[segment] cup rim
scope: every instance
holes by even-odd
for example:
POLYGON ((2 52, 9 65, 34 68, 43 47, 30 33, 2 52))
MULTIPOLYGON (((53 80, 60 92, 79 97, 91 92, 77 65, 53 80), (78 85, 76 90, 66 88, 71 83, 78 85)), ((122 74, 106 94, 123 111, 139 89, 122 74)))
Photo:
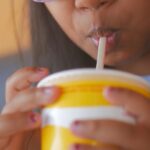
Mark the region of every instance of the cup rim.
POLYGON ((73 81, 86 80, 93 80, 93 78, 99 80, 109 79, 110 80, 114 80, 114 78, 118 80, 117 81, 123 80, 127 80, 127 82, 130 82, 134 84, 139 85, 140 83, 140 85, 148 87, 150 90, 150 84, 145 80, 141 77, 137 75, 130 73, 127 72, 110 69, 97 70, 93 68, 83 68, 81 69, 72 69, 63 71, 56 73, 53 74, 46 77, 39 82, 37 86, 40 87, 48 85, 51 86, 56 84, 69 82, 73 81), (111 77, 110 75, 111 73, 111 77))

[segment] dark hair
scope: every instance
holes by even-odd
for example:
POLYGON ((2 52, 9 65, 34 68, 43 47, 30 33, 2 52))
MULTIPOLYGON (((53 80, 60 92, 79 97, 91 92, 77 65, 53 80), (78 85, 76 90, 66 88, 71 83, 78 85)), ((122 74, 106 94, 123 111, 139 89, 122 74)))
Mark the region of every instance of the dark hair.
POLYGON ((75 68, 90 67, 95 67, 96 62, 95 61, 72 42, 61 29, 47 9, 44 4, 40 3, 36 3, 31 0, 30 1, 30 13, 31 19, 30 17, 31 28, 32 48, 34 62, 36 66, 42 66, 50 68, 51 72, 55 72, 57 71, 75 68))

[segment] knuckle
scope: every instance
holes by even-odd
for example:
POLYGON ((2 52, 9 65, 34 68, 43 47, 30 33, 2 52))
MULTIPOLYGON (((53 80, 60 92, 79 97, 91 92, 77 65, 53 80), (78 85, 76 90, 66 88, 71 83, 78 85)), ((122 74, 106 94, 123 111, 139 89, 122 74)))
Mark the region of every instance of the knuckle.
POLYGON ((17 71, 10 76, 6 79, 6 87, 8 87, 8 88, 14 84, 15 84, 18 79, 19 82, 19 75, 22 71, 22 69, 21 69, 17 71))
POLYGON ((89 130, 92 132, 97 132, 100 128, 100 122, 99 124, 96 120, 96 122, 92 121, 90 122, 88 122, 89 130))

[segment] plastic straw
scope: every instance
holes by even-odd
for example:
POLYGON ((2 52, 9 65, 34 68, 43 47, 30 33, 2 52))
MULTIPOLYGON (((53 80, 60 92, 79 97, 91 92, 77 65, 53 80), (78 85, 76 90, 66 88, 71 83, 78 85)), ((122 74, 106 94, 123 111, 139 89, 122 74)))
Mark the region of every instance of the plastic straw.
POLYGON ((106 37, 101 37, 99 41, 98 51, 97 60, 96 69, 103 69, 104 67, 104 61, 106 46, 106 37))

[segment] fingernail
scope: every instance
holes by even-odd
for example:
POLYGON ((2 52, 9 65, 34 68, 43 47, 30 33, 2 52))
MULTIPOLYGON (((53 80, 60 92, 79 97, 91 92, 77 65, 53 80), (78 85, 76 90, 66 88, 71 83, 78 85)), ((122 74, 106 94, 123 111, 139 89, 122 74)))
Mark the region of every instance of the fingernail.
POLYGON ((112 103, 115 102, 116 98, 116 94, 119 94, 116 92, 119 92, 119 89, 114 87, 106 87, 103 91, 103 95, 106 99, 108 101, 112 103))
MULTIPOLYGON (((44 98, 45 96, 45 101, 49 101, 50 99, 50 101, 54 99, 55 99, 56 96, 54 95, 57 95, 56 91, 54 89, 50 87, 46 88, 43 89, 44 98)), ((44 100, 44 99, 43 98, 43 100, 44 100)))
POLYGON ((70 146, 70 150, 80 150, 81 146, 80 144, 75 144, 70 146))
POLYGON ((71 130, 75 132, 79 132, 82 131, 83 128, 81 122, 79 121, 75 121, 71 126, 71 130))
POLYGON ((110 87, 106 87, 105 89, 104 87, 103 94, 104 96, 108 96, 110 93, 114 91, 114 88, 110 87))
POLYGON ((55 95, 54 94, 53 88, 49 87, 47 88, 43 88, 43 93, 49 96, 55 95))
POLYGON ((112 94, 115 90, 116 92, 116 89, 112 87, 107 87, 105 88, 104 88, 103 92, 103 96, 107 98, 107 97, 111 96, 109 95, 112 94))
POLYGON ((42 94, 43 98, 42 101, 44 105, 46 102, 46 104, 55 100, 58 99, 61 94, 61 89, 54 87, 47 87, 42 89, 42 94))
POLYGON ((32 112, 30 115, 30 121, 33 123, 41 122, 41 115, 38 113, 32 112))
POLYGON ((63 93, 63 89, 60 87, 53 86, 49 87, 43 88, 43 92, 47 95, 51 95, 51 96, 55 95, 59 95, 63 93))

